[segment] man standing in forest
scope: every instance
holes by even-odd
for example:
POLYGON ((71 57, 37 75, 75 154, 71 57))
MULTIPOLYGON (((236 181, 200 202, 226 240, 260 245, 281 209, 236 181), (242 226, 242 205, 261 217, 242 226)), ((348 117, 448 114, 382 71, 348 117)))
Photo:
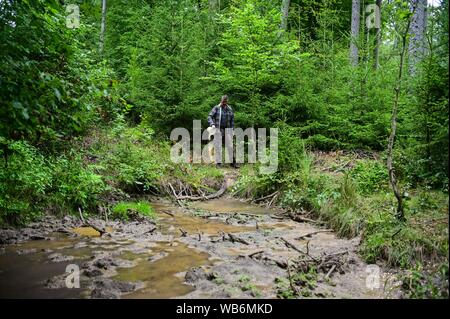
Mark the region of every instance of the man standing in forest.
POLYGON ((228 95, 222 96, 220 104, 214 106, 208 116, 208 123, 210 127, 217 129, 216 133, 214 137, 215 142, 215 146, 216 164, 221 167, 222 159, 222 150, 221 145, 225 143, 227 150, 229 160, 232 155, 232 167, 237 168, 233 150, 233 145, 232 143, 233 137, 227 129, 234 129, 234 113, 232 109, 228 104, 228 95), (226 134, 228 134, 228 139, 230 143, 226 143, 226 134))

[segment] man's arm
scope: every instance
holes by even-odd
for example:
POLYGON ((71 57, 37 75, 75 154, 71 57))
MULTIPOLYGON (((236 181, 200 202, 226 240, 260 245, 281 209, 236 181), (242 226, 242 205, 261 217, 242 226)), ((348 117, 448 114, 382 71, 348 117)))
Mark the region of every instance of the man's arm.
POLYGON ((215 105, 210 112, 207 119, 209 126, 215 126, 214 118, 215 118, 217 111, 217 109, 215 105))

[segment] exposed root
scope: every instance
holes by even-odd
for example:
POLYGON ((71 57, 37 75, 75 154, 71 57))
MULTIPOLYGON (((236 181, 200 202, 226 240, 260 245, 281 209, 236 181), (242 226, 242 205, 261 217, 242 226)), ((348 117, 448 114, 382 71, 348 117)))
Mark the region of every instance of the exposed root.
POLYGON ((207 195, 201 190, 196 190, 201 196, 194 196, 192 190, 188 185, 183 185, 179 180, 177 190, 173 184, 169 182, 167 184, 169 189, 165 188, 166 191, 169 195, 174 197, 177 202, 181 205, 181 200, 198 201, 209 200, 217 198, 223 195, 227 189, 228 185, 226 179, 222 184, 221 188, 216 192, 212 194, 207 195))
POLYGON ((265 196, 258 198, 259 199, 254 199, 253 202, 255 202, 255 203, 263 201, 269 199, 273 199, 279 192, 280 191, 275 191, 275 192, 265 196))

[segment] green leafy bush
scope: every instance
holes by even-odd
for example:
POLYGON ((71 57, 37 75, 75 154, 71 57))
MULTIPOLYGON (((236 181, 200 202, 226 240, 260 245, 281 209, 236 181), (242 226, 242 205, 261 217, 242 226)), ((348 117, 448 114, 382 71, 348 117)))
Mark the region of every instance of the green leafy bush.
POLYGON ((350 176, 356 181, 358 189, 362 194, 367 194, 375 192, 380 190, 387 186, 389 180, 386 166, 382 163, 378 161, 368 160, 361 160, 352 168, 350 172, 350 176))
POLYGON ((165 166, 164 162, 159 158, 164 147, 159 148, 157 145, 142 145, 138 143, 134 144, 126 139, 124 139, 113 145, 110 151, 106 156, 102 165, 106 167, 109 173, 109 177, 112 182, 117 184, 119 188, 129 192, 139 192, 157 189, 158 185, 158 181, 162 176, 164 172, 165 166))
POLYGON ((403 290, 405 291, 408 298, 419 299, 448 299, 449 295, 449 284, 448 280, 449 276, 449 267, 447 262, 437 266, 433 274, 427 269, 420 263, 414 267, 401 276, 403 290))
POLYGON ((22 141, 8 143, 8 148, 1 151, 9 154, 3 154, 4 158, 0 172, 0 223, 21 223, 26 221, 42 212, 43 204, 46 198, 45 195, 51 184, 52 178, 51 171, 42 155, 33 147, 27 143, 22 141))
POLYGON ((113 208, 113 217, 124 220, 128 220, 130 212, 138 213, 147 217, 151 218, 155 218, 156 216, 155 212, 152 206, 148 202, 142 201, 136 202, 120 202, 116 204, 113 208))
POLYGON ((51 166, 53 179, 50 200, 56 210, 60 212, 66 210, 71 211, 75 211, 79 208, 86 210, 96 210, 96 206, 99 201, 99 197, 109 189, 104 182, 101 175, 97 174, 93 165, 88 165, 84 164, 81 155, 67 157, 63 156, 55 158, 51 166))

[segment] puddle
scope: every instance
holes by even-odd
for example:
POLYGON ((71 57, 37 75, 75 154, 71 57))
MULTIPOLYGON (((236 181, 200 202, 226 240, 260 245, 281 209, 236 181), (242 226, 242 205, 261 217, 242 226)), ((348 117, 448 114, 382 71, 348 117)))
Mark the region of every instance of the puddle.
POLYGON ((21 255, 11 252, 0 257, 0 298, 38 298, 42 299, 55 298, 80 298, 84 289, 70 289, 66 288, 54 289, 45 288, 44 283, 47 279, 56 275, 64 274, 67 265, 74 261, 60 262, 56 263, 49 261, 45 253, 26 255, 21 255))
POLYGON ((77 227, 72 229, 73 232, 80 235, 90 237, 98 237, 101 235, 100 232, 91 227, 77 227))
MULTIPOLYGON (((318 256, 324 253, 340 252, 357 246, 356 241, 336 238, 333 233, 323 232, 314 224, 274 219, 269 216, 277 211, 228 198, 222 198, 209 201, 191 203, 191 211, 166 203, 152 203, 158 215, 157 226, 158 233, 145 237, 122 231, 124 226, 116 222, 111 223, 114 227, 105 230, 111 234, 100 237, 98 231, 91 227, 72 228, 72 232, 81 235, 58 233, 49 234, 52 240, 38 240, 7 246, 0 258, 0 298, 81 298, 91 296, 88 289, 73 289, 63 288, 53 289, 45 288, 44 282, 51 277, 65 274, 66 265, 73 263, 78 264, 99 260, 91 258, 99 256, 107 266, 104 275, 118 281, 139 283, 140 289, 129 294, 122 295, 121 298, 168 298, 184 296, 191 298, 201 297, 210 298, 220 297, 241 298, 251 297, 250 293, 239 288, 239 277, 244 274, 252 278, 252 284, 262 292, 264 298, 272 298, 275 277, 286 276, 285 271, 274 264, 266 264, 257 258, 249 258, 251 254, 262 251, 266 257, 282 261, 298 257, 298 251, 288 247, 279 237, 284 238, 303 251, 309 250, 318 256), (189 268, 202 266, 220 274, 226 284, 205 283, 201 286, 194 286, 184 283, 184 274, 189 268), (256 217, 249 216, 247 226, 232 225, 224 222, 227 217, 221 214, 236 213, 260 215, 256 217), (243 233, 236 235, 249 243, 215 240, 219 232, 232 233, 243 233), (195 209, 220 213, 215 218, 205 218, 195 209), (110 271, 108 260, 118 258, 115 268, 110 271), (238 289, 238 293, 224 294, 225 289, 238 289), (182 238, 180 228, 189 234, 182 238), (302 240, 296 239, 307 234, 313 234, 302 240), (71 256, 72 261, 65 261, 65 256, 71 256), (199 232, 202 237, 200 241, 195 238, 199 232), (51 261, 49 257, 52 253, 55 257, 51 261)), ((365 264, 356 264, 352 271, 341 278, 336 278, 336 288, 323 284, 326 292, 332 291, 336 296, 351 297, 372 297, 366 292, 365 279, 365 264)), ((127 224, 131 231, 143 225, 139 221, 127 224)), ((91 263, 89 267, 100 267, 91 263)), ((96 279, 89 277, 89 283, 96 279)))
POLYGON ((118 280, 136 282, 143 282, 146 287, 123 297, 126 298, 167 298, 185 295, 194 290, 193 286, 185 284, 182 276, 177 276, 177 274, 187 271, 190 267, 196 267, 204 265, 213 265, 209 259, 209 255, 191 248, 184 244, 180 243, 174 247, 169 244, 164 244, 158 247, 152 248, 152 253, 146 254, 140 254, 126 253, 124 257, 137 260, 137 264, 135 267, 118 269, 118 274, 113 278, 118 280), (162 257, 152 261, 152 257, 156 256, 163 253, 162 257))
POLYGON ((245 226, 238 226, 230 225, 213 219, 198 217, 182 212, 179 208, 159 203, 153 205, 159 216, 158 222, 163 232, 174 235, 178 237, 181 234, 180 227, 189 234, 197 234, 199 231, 205 235, 216 235, 222 231, 226 233, 236 233, 241 232, 252 231, 256 228, 245 226), (168 211, 171 215, 163 212, 168 211))
POLYGON ((74 239, 59 233, 49 235, 53 238, 50 240, 37 240, 24 242, 16 245, 11 246, 7 246, 7 251, 16 251, 19 249, 27 250, 31 249, 35 249, 36 251, 53 250, 72 247, 73 243, 74 243, 74 239))
MULTIPOLYGON (((101 235, 100 232, 92 227, 88 226, 90 227, 76 227, 72 229, 72 232, 82 236, 93 237, 98 237, 101 235)), ((108 233, 114 232, 112 227, 106 226, 105 228, 105 232, 108 233)))
POLYGON ((274 213, 274 211, 266 208, 229 198, 220 198, 207 201, 200 201, 191 203, 191 207, 208 211, 212 212, 227 213, 235 213, 233 212, 252 214, 257 214, 262 215, 267 214, 274 213))

